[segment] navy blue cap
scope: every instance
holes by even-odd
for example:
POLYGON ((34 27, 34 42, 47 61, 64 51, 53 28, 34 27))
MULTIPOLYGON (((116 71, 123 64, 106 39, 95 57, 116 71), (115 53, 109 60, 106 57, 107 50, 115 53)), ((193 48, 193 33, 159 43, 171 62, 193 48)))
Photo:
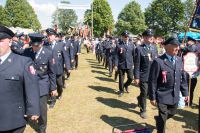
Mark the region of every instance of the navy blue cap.
POLYGON ((152 29, 149 29, 145 30, 142 34, 142 36, 154 36, 154 33, 152 29))
POLYGON ((50 28, 48 28, 47 30, 46 28, 46 33, 49 35, 57 35, 57 33, 54 29, 50 28))
POLYGON ((196 42, 196 39, 193 38, 189 36, 188 38, 187 36, 187 41, 192 41, 196 42))
POLYGON ((4 39, 7 38, 12 39, 10 38, 14 37, 15 34, 8 28, 2 25, 0 25, 0 39, 4 39))
POLYGON ((173 37, 169 37, 163 44, 164 45, 169 45, 167 44, 176 45, 180 45, 180 43, 178 39, 173 37))
POLYGON ((20 38, 20 37, 24 36, 24 35, 23 31, 22 33, 15 35, 20 38))
POLYGON ((60 32, 59 34, 58 32, 59 37, 64 37, 65 36, 64 33, 60 32))
POLYGON ((129 36, 129 32, 126 30, 124 31, 123 31, 121 35, 123 36, 127 36, 128 37, 129 36))
POLYGON ((45 36, 39 33, 32 33, 27 35, 29 36, 31 40, 30 44, 33 45, 38 45, 42 42, 45 37, 45 36))

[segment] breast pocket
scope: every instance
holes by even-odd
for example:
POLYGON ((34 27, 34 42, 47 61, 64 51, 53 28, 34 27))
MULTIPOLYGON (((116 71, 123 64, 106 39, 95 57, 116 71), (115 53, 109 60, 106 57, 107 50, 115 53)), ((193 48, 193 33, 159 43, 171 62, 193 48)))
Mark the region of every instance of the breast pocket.
POLYGON ((62 55, 61 51, 57 51, 57 56, 59 59, 62 55))
POLYGON ((39 68, 40 70, 40 71, 44 72, 48 70, 48 64, 46 62, 42 62, 44 63, 41 63, 39 68))
POLYGON ((5 80, 15 81, 19 81, 20 77, 19 79, 19 76, 13 75, 9 75, 5 77, 5 80))

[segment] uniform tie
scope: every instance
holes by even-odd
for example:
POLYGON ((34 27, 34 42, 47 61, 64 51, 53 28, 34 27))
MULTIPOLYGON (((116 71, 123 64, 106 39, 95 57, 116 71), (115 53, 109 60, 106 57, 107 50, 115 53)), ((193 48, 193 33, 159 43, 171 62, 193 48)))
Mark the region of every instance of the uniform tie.
POLYGON ((2 60, 0 59, 0 66, 2 63, 1 64, 2 60))
POLYGON ((174 66, 175 64, 175 57, 172 56, 170 61, 171 61, 174 66))

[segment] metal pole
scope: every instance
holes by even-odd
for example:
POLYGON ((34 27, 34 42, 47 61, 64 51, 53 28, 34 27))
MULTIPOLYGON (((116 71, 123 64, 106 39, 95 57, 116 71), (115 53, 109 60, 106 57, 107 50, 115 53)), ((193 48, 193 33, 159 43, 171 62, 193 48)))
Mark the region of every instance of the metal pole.
MULTIPOLYGON (((188 85, 189 83, 188 88, 189 100, 190 100, 190 97, 191 93, 190 95, 191 83, 191 75, 189 73, 189 80, 188 85)), ((188 103, 188 108, 190 105, 190 101, 188 103)))
POLYGON ((199 118, 198 122, 199 126, 198 129, 199 127, 198 132, 199 133, 200 133, 200 96, 199 98, 199 118))
POLYGON ((91 36, 93 40, 93 2, 95 1, 92 0, 92 25, 91 36))
POLYGON ((186 35, 189 30, 189 26, 190 26, 192 22, 192 18, 194 17, 196 9, 198 6, 198 2, 196 0, 195 7, 194 5, 192 16, 191 16, 188 24, 185 32, 184 37, 182 41, 182 43, 183 45, 186 39, 186 35))

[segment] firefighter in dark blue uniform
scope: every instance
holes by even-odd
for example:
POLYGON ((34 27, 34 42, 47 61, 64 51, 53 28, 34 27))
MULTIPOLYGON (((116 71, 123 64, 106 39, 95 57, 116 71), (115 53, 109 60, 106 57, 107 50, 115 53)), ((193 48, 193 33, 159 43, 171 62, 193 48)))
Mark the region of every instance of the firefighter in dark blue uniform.
MULTIPOLYGON (((70 67, 73 62, 74 62, 73 51, 73 47, 68 39, 66 38, 65 37, 64 33, 60 32, 62 33, 59 33, 59 42, 64 43, 65 47, 65 49, 66 53, 70 60, 70 67)), ((70 75, 70 71, 66 70, 66 67, 64 66, 63 82, 63 88, 67 88, 66 87, 65 79, 66 79, 69 79, 70 75), (65 77, 65 73, 67 77, 65 78, 65 77)))
POLYGON ((124 87, 126 91, 129 94, 128 87, 131 83, 133 79, 133 67, 134 53, 134 49, 135 49, 133 44, 129 42, 129 35, 128 31, 124 31, 122 34, 122 41, 119 42, 119 46, 118 44, 117 47, 116 51, 117 51, 115 63, 115 69, 118 69, 119 77, 119 94, 120 98, 122 96, 124 92, 124 87), (127 74, 127 80, 125 84, 124 83, 124 76, 126 72, 127 74), (117 67, 119 68, 116 68, 117 67))
POLYGON ((174 115, 175 115, 178 104, 180 90, 183 96, 185 96, 185 101, 188 101, 188 88, 186 78, 186 76, 183 70, 183 65, 181 57, 176 56, 178 52, 179 48, 179 41, 175 38, 171 37, 165 41, 164 44, 165 45, 166 53, 154 60, 151 66, 149 80, 149 97, 152 105, 157 106, 159 115, 156 119, 157 129, 158 133, 165 133, 165 130, 166 120, 170 118, 174 115))
POLYGON ((11 40, 14 35, 12 31, 5 27, 0 24, 0 85, 0 92, 1 96, 0 97, 0 133, 23 133, 25 129, 26 123, 26 116, 32 120, 38 120, 40 111, 39 104, 39 88, 36 73, 33 64, 32 59, 15 54, 11 51, 10 46, 11 40))
POLYGON ((72 37, 71 42, 71 44, 73 48, 73 55, 74 61, 72 65, 72 70, 73 68, 77 69, 78 67, 78 57, 80 53, 80 49, 81 49, 79 40, 78 39, 76 34, 75 33, 72 37))
POLYGON ((103 39, 99 38, 99 42, 97 43, 95 48, 96 58, 99 64, 102 62, 102 57, 103 59, 102 55, 103 49, 102 44, 102 40, 103 39))
POLYGON ((114 69, 115 63, 115 59, 117 52, 117 50, 115 38, 111 38, 111 40, 109 46, 107 48, 108 53, 107 56, 108 63, 109 73, 109 77, 112 77, 112 74, 114 69))
POLYGON ((144 31, 142 35, 144 40, 143 44, 137 47, 136 46, 135 52, 134 69, 134 76, 135 84, 140 86, 140 95, 137 97, 138 101, 138 105, 140 108, 140 116, 145 119, 147 118, 146 109, 146 103, 148 88, 148 80, 150 67, 153 60, 153 59, 157 58, 158 54, 157 48, 156 47, 153 43, 153 31, 150 29, 148 29, 144 31))
MULTIPOLYGON (((65 49, 65 44, 60 42, 56 42, 56 35, 57 35, 56 31, 50 28, 49 28, 46 30, 48 38, 48 42, 44 43, 44 46, 53 52, 53 64, 55 64, 55 69, 56 77, 57 87, 58 97, 56 98, 60 99, 62 95, 63 89, 63 82, 62 78, 64 73, 64 64, 65 64, 67 71, 70 72, 70 60, 69 56, 67 56, 65 49)), ((50 103, 50 108, 53 108, 55 104, 56 100, 55 97, 52 97, 51 104, 50 103)))
POLYGON ((17 34, 14 34, 16 35, 12 38, 13 42, 12 40, 11 50, 15 53, 20 55, 23 54, 24 50, 21 44, 19 44, 19 40, 17 36, 17 34))
POLYGON ((49 93, 51 93, 52 96, 57 96, 56 85, 56 76, 54 68, 52 51, 48 50, 47 48, 43 47, 43 40, 44 36, 40 34, 36 33, 32 33, 34 34, 29 34, 31 41, 30 43, 32 47, 25 49, 23 55, 31 58, 34 62, 34 67, 35 67, 39 82, 40 96, 40 107, 41 115, 39 119, 38 126, 39 124, 39 133, 46 133, 47 119, 47 102, 49 93))

